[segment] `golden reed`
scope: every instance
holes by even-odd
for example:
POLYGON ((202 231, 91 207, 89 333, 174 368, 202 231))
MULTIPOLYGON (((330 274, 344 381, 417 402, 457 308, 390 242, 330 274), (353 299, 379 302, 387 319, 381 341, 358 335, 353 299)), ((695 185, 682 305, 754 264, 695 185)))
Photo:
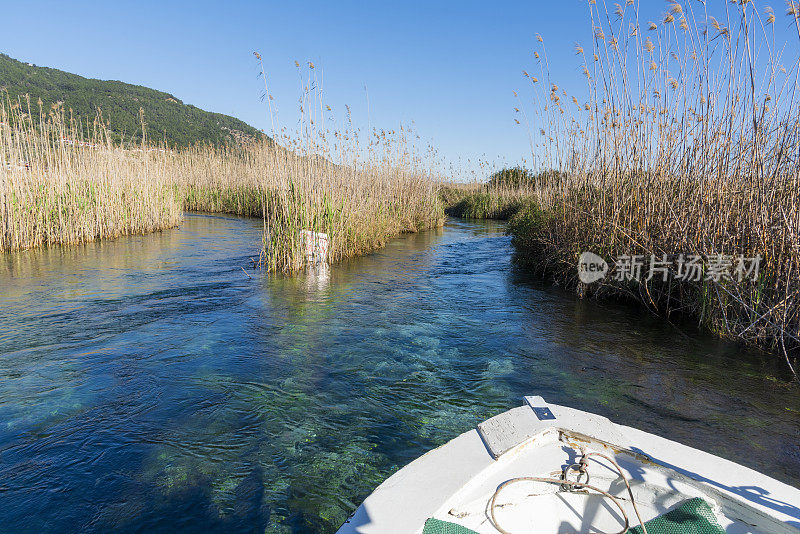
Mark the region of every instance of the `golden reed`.
POLYGON ((312 114, 304 117, 302 137, 292 138, 283 133, 280 143, 268 139, 244 141, 241 145, 219 148, 201 146, 175 151, 145 145, 125 148, 110 141, 108 126, 100 118, 88 124, 68 119, 60 105, 46 111, 28 102, 11 102, 7 97, 0 108, 0 252, 46 245, 83 243, 90 240, 151 232, 179 225, 184 209, 262 217, 264 225, 261 259, 264 268, 275 271, 294 271, 305 266, 300 230, 328 233, 331 241, 327 260, 332 261, 372 251, 396 235, 442 224, 443 216, 432 172, 409 147, 408 132, 372 132, 368 147, 358 141, 358 131, 317 131, 312 114))

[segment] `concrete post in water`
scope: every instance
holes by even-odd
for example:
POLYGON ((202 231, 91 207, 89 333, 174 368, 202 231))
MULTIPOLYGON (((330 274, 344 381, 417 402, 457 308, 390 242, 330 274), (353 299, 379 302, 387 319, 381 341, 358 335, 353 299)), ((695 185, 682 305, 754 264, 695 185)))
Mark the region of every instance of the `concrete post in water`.
POLYGON ((301 248, 305 262, 310 264, 327 263, 328 259, 329 241, 329 235, 322 233, 314 232, 308 229, 300 230, 301 238, 301 248))

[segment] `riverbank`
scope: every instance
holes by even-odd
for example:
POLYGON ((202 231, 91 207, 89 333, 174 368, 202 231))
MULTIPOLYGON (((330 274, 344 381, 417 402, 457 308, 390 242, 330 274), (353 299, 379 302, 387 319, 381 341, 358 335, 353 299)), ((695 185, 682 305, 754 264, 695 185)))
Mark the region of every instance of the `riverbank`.
POLYGON ((523 123, 535 116, 536 131, 529 131, 534 171, 511 185, 525 188, 518 195, 497 189, 498 183, 471 187, 447 211, 468 216, 506 216, 520 260, 582 295, 624 297, 638 302, 663 317, 690 317, 715 334, 760 346, 781 357, 797 379, 797 358, 800 353, 800 176, 800 110, 793 97, 799 88, 796 73, 782 65, 797 65, 797 38, 800 34, 800 9, 787 10, 793 32, 780 35, 785 44, 774 47, 776 15, 770 11, 765 24, 752 24, 761 15, 747 3, 717 5, 702 13, 685 13, 682 4, 674 3, 661 23, 640 24, 637 8, 627 4, 609 12, 601 5, 590 3, 587 8, 591 42, 574 47, 587 88, 570 95, 551 78, 544 39, 538 37, 534 64, 522 72, 533 98, 516 109, 523 123), (765 54, 752 55, 751 46, 765 47, 765 54))
POLYGON ((62 112, 39 110, 35 119, 29 102, 11 105, 0 94, 0 231, 0 253, 55 244, 75 244, 97 239, 110 239, 125 235, 148 233, 176 226, 181 220, 181 204, 167 180, 170 175, 166 157, 123 150, 108 142, 98 124, 90 133, 83 132, 80 125, 67 122, 62 112))
POLYGON ((601 180, 589 174, 559 177, 555 186, 545 175, 518 190, 482 185, 442 187, 441 194, 447 214, 467 218, 508 220, 507 230, 516 250, 515 259, 521 266, 583 296, 633 301, 667 320, 692 320, 715 335, 757 346, 785 360, 793 374, 800 345, 800 327, 797 312, 800 301, 795 273, 798 259, 791 226, 782 216, 793 209, 793 182, 766 188, 763 183, 739 183, 735 186, 726 180, 690 184, 677 180, 633 180, 608 178, 601 180), (594 252, 608 263, 608 271, 601 279, 588 283, 579 276, 581 253, 594 252), (766 212, 756 208, 764 201, 775 208, 766 212), (691 224, 678 224, 675 213, 691 224), (697 262, 693 272, 689 261, 697 262))
POLYGON ((111 142, 108 128, 99 122, 90 130, 66 119, 64 109, 31 111, 30 102, 13 106, 0 104, 0 210, 3 214, 0 232, 0 252, 45 246, 80 243, 162 230, 180 224, 183 209, 261 217, 264 228, 260 257, 262 266, 269 271, 295 271, 307 264, 301 230, 326 233, 331 238, 326 260, 332 262, 373 251, 400 234, 441 225, 444 217, 430 170, 407 159, 385 157, 405 141, 384 136, 379 156, 363 159, 357 145, 333 154, 326 145, 295 145, 291 151, 271 141, 254 141, 226 149, 201 146, 174 152, 144 144, 139 148, 124 148, 111 142))
POLYGON ((440 198, 443 204, 445 213, 449 216, 470 219, 486 219, 507 220, 513 216, 530 196, 532 192, 525 188, 496 187, 489 184, 475 184, 443 184, 440 189, 440 198))

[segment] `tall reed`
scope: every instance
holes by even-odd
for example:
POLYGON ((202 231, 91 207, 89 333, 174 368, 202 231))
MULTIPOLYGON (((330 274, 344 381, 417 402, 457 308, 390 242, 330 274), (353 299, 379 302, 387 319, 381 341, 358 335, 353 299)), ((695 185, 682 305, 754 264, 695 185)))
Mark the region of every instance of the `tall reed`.
POLYGON ((301 230, 308 230, 328 234, 331 243, 327 260, 331 262, 366 253, 383 246, 388 239, 405 232, 412 232, 442 224, 443 213, 431 172, 402 162, 353 159, 344 165, 335 163, 324 157, 301 156, 291 150, 268 143, 256 143, 243 148, 223 149, 202 148, 185 151, 179 158, 180 193, 187 209, 264 217, 264 231, 261 256, 262 266, 271 271, 295 271, 306 266, 301 230))
MULTIPOLYGON (((536 72, 524 72, 533 90, 533 155, 539 168, 558 171, 559 180, 540 179, 532 196, 536 203, 511 226, 520 247, 577 285, 575 265, 581 252, 589 249, 608 258, 627 255, 698 254, 706 258, 716 254, 762 256, 759 281, 733 279, 634 283, 608 280, 587 289, 598 293, 627 292, 662 313, 689 313, 716 331, 781 350, 791 367, 794 351, 800 344, 800 119, 797 41, 776 42, 777 14, 750 1, 670 2, 660 21, 640 20, 640 2, 629 0, 609 11, 592 1, 588 6, 593 45, 576 47, 587 83, 582 97, 570 96, 551 78, 543 39, 539 37, 536 72)), ((798 2, 787 3, 791 32, 800 35, 798 2)))
POLYGON ((408 141, 409 131, 404 128, 399 132, 371 131, 369 143, 359 142, 359 132, 350 127, 342 130, 317 129, 314 114, 303 115, 300 132, 295 138, 284 133, 278 141, 269 139, 225 147, 198 146, 176 152, 148 146, 124 148, 113 144, 101 118, 88 125, 67 119, 62 107, 33 112, 29 103, 6 101, 0 107, 0 252, 44 245, 79 243, 94 239, 154 231, 178 225, 183 209, 237 214, 264 218, 264 239, 260 245, 262 267, 272 271, 295 271, 307 265, 302 230, 326 233, 330 239, 327 261, 335 261, 379 249, 391 237, 441 224, 444 217, 431 168, 416 153, 408 141))
POLYGON ((475 219, 495 219, 506 220, 514 215, 534 192, 531 188, 521 185, 488 184, 475 182, 471 183, 451 183, 443 183, 440 187, 440 197, 445 207, 445 213, 450 216, 475 219))
POLYGON ((122 235, 146 233, 177 225, 181 219, 181 204, 168 180, 168 159, 143 151, 123 150, 111 144, 101 120, 87 126, 65 118, 63 109, 58 106, 46 111, 28 101, 14 103, 6 100, 0 104, 0 252, 63 243, 80 243, 100 238, 114 238, 122 235))
MULTIPOLYGON (((322 71, 309 61, 305 68, 296 63, 301 84, 300 113, 297 132, 291 133, 285 129, 276 135, 271 149, 252 152, 253 162, 258 174, 250 181, 257 183, 264 198, 263 214, 265 225, 262 261, 268 270, 292 271, 302 268, 306 262, 300 230, 325 233, 330 237, 329 262, 362 254, 383 246, 388 239, 404 232, 412 232, 442 224, 444 213, 438 197, 436 183, 440 179, 434 170, 435 151, 429 146, 425 155, 415 144, 416 134, 407 126, 401 125, 398 131, 373 129, 364 132, 353 126, 349 106, 338 116, 324 100, 322 71)), ((265 99, 271 100, 265 82, 265 99)))

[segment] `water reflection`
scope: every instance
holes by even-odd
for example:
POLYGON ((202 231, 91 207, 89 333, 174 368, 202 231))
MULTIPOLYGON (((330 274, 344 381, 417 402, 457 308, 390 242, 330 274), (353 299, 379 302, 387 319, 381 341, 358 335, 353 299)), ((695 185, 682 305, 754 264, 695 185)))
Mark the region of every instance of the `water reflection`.
POLYGON ((492 415, 519 403, 522 394, 538 393, 553 401, 583 407, 722 455, 797 485, 800 481, 800 399, 779 380, 769 379, 780 371, 751 354, 742 359, 741 348, 665 324, 624 307, 581 301, 517 272, 510 263, 511 248, 500 224, 451 222, 445 229, 398 238, 377 254, 295 276, 266 276, 250 268, 260 237, 260 223, 246 219, 192 215, 179 230, 71 248, 30 251, 1 257, 0 371, 0 523, 19 531, 53 530, 331 532, 383 478, 412 459, 492 415))

